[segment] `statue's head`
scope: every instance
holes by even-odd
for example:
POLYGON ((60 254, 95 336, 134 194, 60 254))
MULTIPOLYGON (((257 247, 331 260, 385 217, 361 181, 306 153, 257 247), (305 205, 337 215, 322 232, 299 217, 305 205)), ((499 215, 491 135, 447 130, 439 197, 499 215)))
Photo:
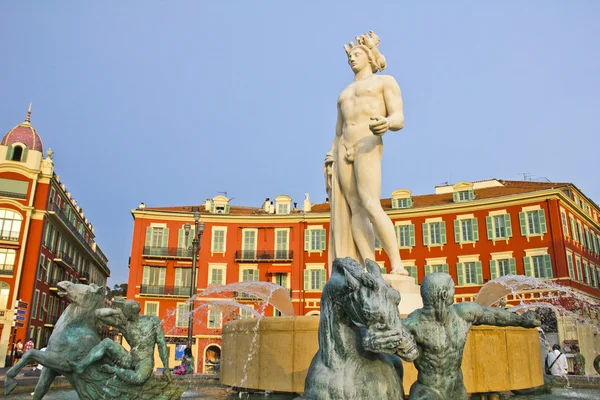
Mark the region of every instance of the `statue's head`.
POLYGON ((117 308, 121 309, 126 319, 130 319, 141 312, 141 307, 139 302, 132 300, 116 299, 111 302, 117 308))
POLYGON ((358 72, 369 66, 373 73, 384 70, 386 66, 386 61, 384 56, 378 50, 377 46, 380 42, 380 38, 371 31, 368 33, 356 38, 356 44, 350 42, 344 46, 344 48, 348 57, 348 62, 354 73, 358 72))
POLYGON ((455 290, 454 283, 451 276, 446 273, 433 273, 426 276, 421 284, 420 290, 423 303, 425 309, 433 309, 437 320, 444 321, 448 314, 448 309, 454 302, 454 296, 455 290))
POLYGON ((333 264, 334 270, 342 274, 344 278, 344 284, 339 301, 352 324, 358 327, 365 328, 370 331, 380 331, 390 329, 397 329, 400 325, 400 317, 398 307, 400 300, 400 293, 383 280, 379 265, 373 261, 367 260, 366 265, 367 269, 366 273, 360 264, 351 258, 347 257, 342 259, 336 259, 333 264))
POLYGON ((80 284, 76 284, 69 281, 62 281, 57 284, 57 292, 58 296, 67 298, 70 302, 70 303, 85 309, 93 310, 102 306, 104 302, 104 287, 93 284, 88 285, 80 284))

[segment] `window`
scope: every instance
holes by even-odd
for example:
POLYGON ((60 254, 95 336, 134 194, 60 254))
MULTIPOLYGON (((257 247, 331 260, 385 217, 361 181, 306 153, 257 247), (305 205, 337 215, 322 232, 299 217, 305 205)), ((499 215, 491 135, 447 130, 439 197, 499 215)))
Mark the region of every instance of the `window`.
POLYGON ((288 239, 289 233, 288 229, 275 229, 275 259, 283 260, 283 259, 287 260, 289 257, 288 253, 289 243, 288 239))
POLYGON ((415 266, 407 266, 403 267, 408 271, 409 276, 413 277, 415 279, 415 283, 418 283, 418 274, 417 267, 415 266))
POLYGON ((569 234, 569 230, 567 221, 566 212, 565 211, 561 209, 561 219, 562 223, 563 233, 565 236, 570 236, 569 234))
POLYGON ((526 236, 539 235, 547 233, 546 222, 544 211, 545 210, 539 209, 530 211, 523 212, 519 212, 519 216, 521 232, 521 236, 526 236))
POLYGON ((462 262, 457 263, 457 278, 459 286, 466 285, 479 285, 483 284, 482 271, 482 263, 479 261, 475 261, 473 262, 462 262))
POLYGON ((209 284, 217 284, 221 285, 225 283, 224 280, 224 269, 220 268, 216 268, 212 267, 214 268, 209 268, 210 272, 209 280, 209 284))
POLYGON ((16 250, 10 249, 0 248, 0 275, 11 275, 13 271, 15 263, 16 254, 16 250))
POLYGON ((275 283, 282 287, 287 289, 289 284, 289 275, 286 273, 275 273, 272 279, 273 279, 273 283, 275 283))
POLYGON ((22 216, 19 214, 10 210, 0 209, 0 240, 18 241, 22 220, 22 216))
POLYGON ((425 276, 429 275, 430 273, 441 272, 448 273, 449 269, 448 264, 444 263, 442 264, 425 265, 424 269, 425 271, 425 276))
POLYGON ((187 251, 193 249, 193 240, 195 236, 195 229, 192 227, 187 235, 185 233, 185 228, 178 229, 178 250, 179 248, 178 255, 181 256, 190 256, 193 255, 187 251))
POLYGON ((167 255, 169 229, 165 227, 148 227, 146 230, 146 238, 144 251, 144 255, 167 255))
POLYGON ((34 293, 33 302, 32 301, 31 318, 33 319, 37 319, 39 303, 39 299, 40 291, 36 289, 34 293))
POLYGON ((192 269, 190 268, 175 268, 175 282, 174 295, 179 296, 191 296, 191 287, 192 279, 191 275, 192 269))
POLYGON ((543 255, 528 256, 524 257, 524 263, 525 275, 534 277, 539 278, 552 278, 553 274, 552 271, 552 267, 551 258, 549 254, 543 255))
POLYGON ((257 230, 244 229, 242 232, 243 239, 242 240, 242 258, 245 259, 251 260, 256 258, 256 242, 257 230))
POLYGON ((568 266, 569 276, 571 279, 575 279, 575 274, 573 260, 573 256, 571 252, 567 251, 566 254, 567 262, 568 266))
POLYGON ((501 276, 510 275, 508 274, 516 275, 516 259, 512 258, 504 258, 506 259, 490 260, 489 266, 490 264, 490 274, 491 280, 501 276))
POLYGON ((305 231, 305 251, 312 252, 321 252, 326 250, 326 230, 321 228, 313 228, 309 226, 305 231))
POLYGON ((576 261, 576 265, 577 271, 578 277, 577 275, 577 280, 582 281, 583 281, 583 274, 582 270, 581 259, 577 256, 575 257, 576 261))
POLYGON ((21 199, 26 199, 29 185, 27 181, 23 181, 3 178, 0 178, 0 196, 21 199))
POLYGON ((45 313, 46 309, 46 303, 47 295, 46 293, 42 293, 41 302, 41 307, 39 317, 40 320, 43 320, 44 318, 45 313))
POLYGON ((176 327, 180 328, 187 327, 189 322, 190 308, 190 304, 186 303, 177 303, 176 316, 176 327))
POLYGON ((446 227, 445 222, 441 221, 439 222, 431 222, 423 224, 423 241, 425 246, 433 246, 446 244, 446 227))
POLYGON ((454 227, 455 239, 456 243, 469 243, 473 242, 478 241, 478 223, 476 218, 469 218, 467 219, 458 219, 454 221, 454 227))
POLYGON ((144 266, 143 272, 142 289, 142 293, 149 294, 163 294, 164 292, 165 277, 166 273, 166 268, 162 267, 144 266))
POLYGON ((489 240, 502 239, 506 239, 512 237, 512 227, 510 218, 510 214, 500 214, 502 215, 486 216, 486 224, 487 236, 489 240))
POLYGON ((470 201, 475 199, 475 195, 474 190, 470 189, 471 190, 465 190, 457 191, 453 193, 453 200, 456 204, 456 202, 461 202, 470 201))
POLYGON ((277 204, 277 214, 289 214, 290 205, 289 203, 286 203, 282 204, 277 204))
POLYGON ((212 241, 211 248, 213 253, 225 253, 225 240, 226 228, 220 228, 214 227, 212 230, 212 241))
POLYGON ((242 272, 242 277, 241 281, 243 282, 250 281, 259 281, 259 270, 257 269, 243 269, 242 272))
POLYGON ((304 290, 309 291, 321 291, 326 283, 326 270, 323 268, 312 268, 310 269, 305 269, 304 274, 304 290))
POLYGON ((254 318, 254 316, 248 309, 244 308, 240 308, 239 311, 240 309, 239 316, 240 314, 240 319, 247 319, 254 318))
POLYGON ((410 198, 405 198, 397 199, 393 198, 392 201, 392 208, 395 209, 411 208, 413 204, 412 198, 408 197, 410 198))
POLYGON ((572 236, 574 241, 576 242, 580 242, 580 239, 578 235, 577 227, 575 221, 575 219, 571 216, 569 216, 569 220, 570 220, 572 236))
POLYGON ((407 225, 396 225, 395 228, 396 236, 398 247, 404 248, 411 247, 415 246, 415 231, 414 224, 407 225))
POLYGON ((220 328, 221 326, 222 313, 215 307, 209 307, 208 314, 208 322, 207 327, 210 328, 220 328))
POLYGON ((150 316, 154 316, 158 317, 159 316, 158 312, 159 304, 158 302, 145 302, 145 308, 144 315, 150 316))
POLYGON ((45 270, 46 266, 45 262, 45 258, 44 254, 40 254, 39 264, 37 274, 37 279, 41 281, 45 275, 45 270))

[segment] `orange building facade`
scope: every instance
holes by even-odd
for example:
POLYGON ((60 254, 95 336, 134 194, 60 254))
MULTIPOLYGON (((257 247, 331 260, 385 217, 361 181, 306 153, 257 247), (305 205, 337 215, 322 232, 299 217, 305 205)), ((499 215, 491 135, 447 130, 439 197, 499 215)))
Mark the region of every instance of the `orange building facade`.
POLYGON ((0 142, 0 361, 4 365, 12 347, 13 341, 33 338, 36 349, 45 347, 54 325, 68 303, 57 295, 56 283, 63 280, 104 285, 110 273, 107 265, 108 261, 96 243, 93 227, 65 185, 55 173, 51 149, 45 156, 41 139, 30 121, 31 108, 24 122, 11 129, 0 142), (24 314, 15 317, 14 308, 19 300, 28 304, 24 314))
MULTIPOLYGON (((434 194, 413 196, 409 190, 397 190, 381 204, 394 224, 401 257, 411 275, 420 283, 426 274, 438 271, 448 272, 456 282, 455 301, 471 301, 484 283, 499 276, 511 274, 525 275, 558 282, 594 300, 600 299, 600 209, 574 185, 568 183, 492 180, 436 187, 434 194)), ((127 297, 139 301, 145 314, 158 315, 162 319, 173 363, 176 345, 187 343, 187 300, 190 294, 192 255, 190 248, 192 233, 186 237, 184 227, 187 222, 193 226, 193 209, 198 208, 205 228, 197 261, 197 294, 212 286, 244 281, 274 282, 289 290, 296 315, 319 315, 321 290, 329 274, 327 256, 329 228, 329 203, 312 204, 307 195, 300 210, 289 196, 281 195, 272 202, 267 199, 261 208, 230 205, 226 197, 218 196, 195 206, 175 207, 148 207, 143 204, 133 211, 134 227, 127 297)), ((209 305, 216 297, 200 296, 195 304, 198 309, 194 316, 194 354, 198 372, 211 372, 220 354, 222 324, 228 320, 252 317, 245 309, 224 310, 209 305)), ((250 296, 234 291, 230 295, 240 303, 258 309, 264 306, 250 296)), ((389 260, 376 242, 376 260, 385 271, 390 272, 389 260)), ((544 290, 530 293, 530 300, 546 301, 544 290)), ((278 316, 278 310, 266 305, 265 316, 278 316)))

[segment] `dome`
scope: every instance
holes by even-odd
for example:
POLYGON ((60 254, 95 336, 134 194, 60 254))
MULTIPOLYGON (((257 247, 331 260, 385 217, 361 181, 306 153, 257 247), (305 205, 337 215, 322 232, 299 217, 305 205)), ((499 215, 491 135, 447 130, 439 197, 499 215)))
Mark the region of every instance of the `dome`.
POLYGON ((17 143, 22 143, 31 150, 35 150, 43 152, 43 145, 40 137, 30 122, 31 110, 31 104, 30 106, 25 121, 11 129, 3 138, 0 144, 8 146, 17 143))

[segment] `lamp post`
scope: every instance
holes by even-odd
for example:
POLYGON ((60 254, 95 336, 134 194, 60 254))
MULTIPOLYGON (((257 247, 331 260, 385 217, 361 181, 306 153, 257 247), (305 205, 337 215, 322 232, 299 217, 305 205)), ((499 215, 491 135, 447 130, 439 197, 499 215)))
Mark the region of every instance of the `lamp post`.
MULTIPOLYGON (((204 230, 204 222, 199 222, 200 218, 200 213, 196 207, 193 212, 194 224, 195 229, 194 232, 194 236, 192 240, 192 265, 190 289, 190 302, 188 326, 188 347, 191 349, 193 342, 193 312, 195 308, 194 305, 195 304, 194 297, 196 293, 196 269, 197 259, 203 232, 204 230)), ((191 227, 189 223, 185 223, 184 228, 187 243, 191 227)))

